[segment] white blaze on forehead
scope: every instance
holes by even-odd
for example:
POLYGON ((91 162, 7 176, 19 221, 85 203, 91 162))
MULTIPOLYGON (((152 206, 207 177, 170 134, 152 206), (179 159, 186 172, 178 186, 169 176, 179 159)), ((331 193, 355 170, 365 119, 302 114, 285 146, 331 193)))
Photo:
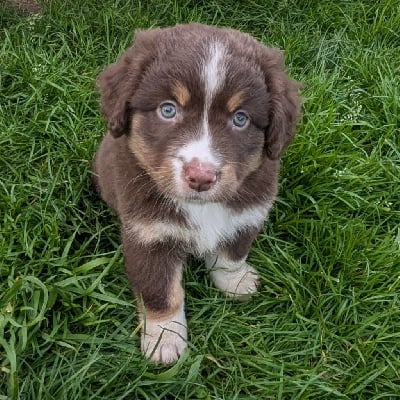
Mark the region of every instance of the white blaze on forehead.
POLYGON ((221 160, 217 151, 213 149, 208 117, 213 98, 225 80, 226 73, 224 65, 224 59, 226 52, 224 45, 220 42, 214 40, 207 43, 207 47, 201 68, 201 77, 204 87, 205 96, 204 100, 202 124, 200 128, 200 133, 198 137, 182 146, 178 151, 177 158, 182 161, 177 161, 173 162, 174 168, 175 179, 179 182, 182 163, 190 162, 193 158, 197 158, 201 162, 207 162, 215 165, 217 169, 220 167, 221 160))
POLYGON ((202 162, 208 162, 214 164, 218 167, 219 161, 218 155, 212 147, 208 116, 213 97, 222 84, 225 78, 225 71, 223 61, 225 54, 225 48, 219 41, 211 41, 207 46, 206 58, 202 67, 202 77, 205 90, 205 95, 203 113, 203 118, 200 138, 189 143, 179 150, 179 154, 185 161, 189 161, 194 158, 198 158, 202 162))
POLYGON ((203 65, 202 77, 204 82, 205 88, 205 107, 208 112, 212 99, 215 94, 224 81, 226 72, 224 66, 223 60, 225 56, 226 49, 219 41, 213 41, 208 44, 208 51, 204 66, 203 65))

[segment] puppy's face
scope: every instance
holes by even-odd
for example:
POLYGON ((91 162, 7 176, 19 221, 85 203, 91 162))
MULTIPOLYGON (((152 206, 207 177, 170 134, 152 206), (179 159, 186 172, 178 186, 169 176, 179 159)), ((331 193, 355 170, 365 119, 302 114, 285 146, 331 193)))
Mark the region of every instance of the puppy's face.
POLYGON ((228 199, 237 193, 246 177, 258 170, 266 157, 277 158, 292 137, 298 113, 297 85, 288 79, 283 72, 280 53, 275 50, 266 48, 248 36, 232 30, 214 28, 200 25, 186 25, 173 28, 147 31, 137 34, 135 45, 127 51, 119 61, 104 71, 99 80, 103 93, 102 109, 108 119, 110 132, 116 136, 126 132, 130 149, 146 172, 150 175, 160 191, 170 198, 190 200, 217 201, 228 199))
POLYGON ((236 192, 244 178, 260 166, 264 145, 264 130, 268 123, 266 111, 268 104, 268 97, 265 83, 260 72, 230 51, 229 45, 217 37, 210 38, 193 50, 186 46, 174 48, 174 60, 162 59, 162 65, 157 64, 150 67, 131 99, 130 103, 134 111, 132 115, 129 142, 130 148, 161 189, 170 196, 189 199, 218 200, 236 192), (252 75, 250 80, 246 74, 252 75))

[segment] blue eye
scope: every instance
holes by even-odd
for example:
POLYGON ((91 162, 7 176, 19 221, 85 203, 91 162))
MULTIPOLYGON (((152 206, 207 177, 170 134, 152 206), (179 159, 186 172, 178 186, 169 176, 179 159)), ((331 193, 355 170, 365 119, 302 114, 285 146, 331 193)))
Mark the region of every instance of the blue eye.
POLYGON ((237 128, 242 128, 246 126, 248 122, 249 119, 248 114, 242 111, 237 111, 233 116, 232 121, 234 126, 239 127, 237 128))
POLYGON ((160 105, 159 109, 162 117, 166 119, 173 119, 176 115, 176 105, 171 102, 165 102, 160 105))

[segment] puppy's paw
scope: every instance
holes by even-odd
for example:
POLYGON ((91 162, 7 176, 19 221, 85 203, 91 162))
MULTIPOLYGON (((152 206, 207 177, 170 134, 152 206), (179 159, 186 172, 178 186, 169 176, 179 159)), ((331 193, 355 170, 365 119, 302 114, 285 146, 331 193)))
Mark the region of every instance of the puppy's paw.
POLYGON ((237 297, 241 300, 247 300, 252 294, 256 292, 259 281, 259 276, 255 269, 243 261, 240 265, 232 266, 233 265, 219 267, 218 264, 211 269, 210 274, 215 286, 230 296, 237 297))
POLYGON ((187 330, 184 312, 183 311, 178 313, 169 319, 159 319, 161 320, 147 318, 141 339, 141 348, 144 355, 156 363, 169 364, 178 360, 180 356, 187 346, 187 330))

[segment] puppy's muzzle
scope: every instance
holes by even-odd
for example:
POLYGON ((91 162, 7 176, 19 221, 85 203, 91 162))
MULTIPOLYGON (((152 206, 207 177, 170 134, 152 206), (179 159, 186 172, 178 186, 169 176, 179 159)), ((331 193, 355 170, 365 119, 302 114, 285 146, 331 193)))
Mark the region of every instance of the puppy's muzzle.
POLYGON ((198 192, 207 191, 213 187, 216 184, 218 172, 215 165, 209 162, 201 162, 199 159, 195 158, 188 163, 183 166, 184 178, 190 188, 198 192))

